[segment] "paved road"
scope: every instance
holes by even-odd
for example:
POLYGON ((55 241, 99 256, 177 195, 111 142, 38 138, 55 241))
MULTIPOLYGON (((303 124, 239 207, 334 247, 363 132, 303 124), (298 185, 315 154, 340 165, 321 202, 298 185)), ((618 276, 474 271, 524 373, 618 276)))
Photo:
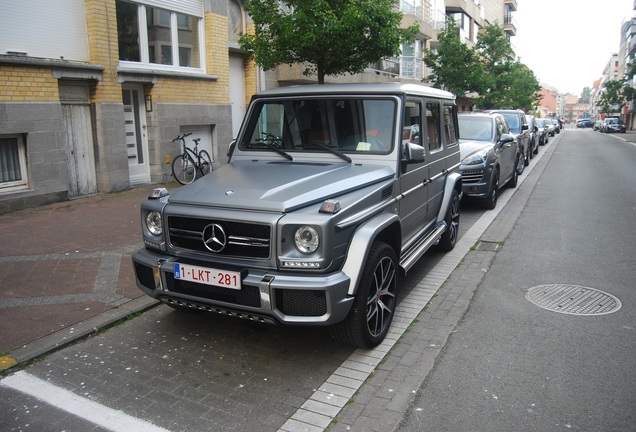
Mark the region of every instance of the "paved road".
POLYGON ((433 369, 420 389, 410 411, 398 429, 405 432, 426 430, 437 431, 636 431, 636 291, 633 284, 636 271, 636 169, 636 147, 611 136, 588 131, 572 130, 567 133, 545 160, 545 169, 515 226, 478 289, 467 313, 454 331, 433 369), (529 302, 525 296, 530 288, 546 284, 576 285, 598 289, 615 295, 622 303, 622 309, 610 314, 597 316, 571 315, 545 310, 529 302))

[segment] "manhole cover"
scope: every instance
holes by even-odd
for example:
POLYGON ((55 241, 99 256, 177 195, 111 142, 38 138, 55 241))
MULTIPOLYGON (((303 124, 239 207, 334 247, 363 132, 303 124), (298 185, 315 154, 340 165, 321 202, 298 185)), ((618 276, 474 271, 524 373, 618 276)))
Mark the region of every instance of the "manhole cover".
POLYGON ((621 308, 621 303, 619 299, 612 295, 596 289, 581 286, 560 284, 543 285, 530 288, 526 294, 526 298, 531 302, 542 308, 549 310, 567 314, 578 315, 602 315, 614 312, 621 308))

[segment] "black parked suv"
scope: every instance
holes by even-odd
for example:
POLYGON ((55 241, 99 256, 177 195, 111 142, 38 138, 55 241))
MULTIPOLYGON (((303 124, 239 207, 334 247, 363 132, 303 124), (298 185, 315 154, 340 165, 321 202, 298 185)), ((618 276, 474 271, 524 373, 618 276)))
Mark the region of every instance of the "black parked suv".
POLYGON ((518 164, 517 168, 517 172, 520 176, 524 170, 525 166, 528 166, 531 157, 530 140, 530 135, 528 123, 525 113, 521 110, 498 110, 491 110, 488 112, 498 113, 503 115, 508 125, 510 132, 518 143, 519 150, 524 156, 522 163, 518 164))

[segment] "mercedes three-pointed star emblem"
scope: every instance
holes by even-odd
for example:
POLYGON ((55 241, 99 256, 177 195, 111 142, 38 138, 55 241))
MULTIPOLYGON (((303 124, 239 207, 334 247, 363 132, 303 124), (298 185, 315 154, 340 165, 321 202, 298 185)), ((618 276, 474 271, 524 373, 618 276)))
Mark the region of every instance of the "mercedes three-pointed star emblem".
POLYGON ((225 232, 221 225, 214 223, 206 226, 202 233, 202 237, 205 247, 212 252, 217 253, 221 252, 225 248, 227 244, 227 237, 225 232))

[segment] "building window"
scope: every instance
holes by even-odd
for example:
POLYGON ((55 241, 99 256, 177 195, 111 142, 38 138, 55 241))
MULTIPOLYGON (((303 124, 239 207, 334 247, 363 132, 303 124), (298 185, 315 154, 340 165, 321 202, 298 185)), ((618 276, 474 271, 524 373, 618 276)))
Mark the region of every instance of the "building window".
POLYGON ((228 19, 229 23, 228 28, 228 35, 229 41, 234 42, 238 42, 240 34, 245 32, 244 25, 243 12, 241 6, 237 0, 230 0, 228 3, 228 19))
POLYGON ((174 70, 193 69, 197 72, 202 71, 204 51, 202 33, 203 26, 201 17, 153 6, 121 0, 116 0, 118 33, 119 59, 125 66, 136 68, 150 67, 159 69, 174 70))
POLYGON ((23 138, 20 134, 13 136, 0 136, 0 192, 4 192, 27 188, 26 151, 23 138))
POLYGON ((400 76, 407 78, 422 79, 422 40, 416 40, 413 42, 402 44, 401 67, 400 76))

